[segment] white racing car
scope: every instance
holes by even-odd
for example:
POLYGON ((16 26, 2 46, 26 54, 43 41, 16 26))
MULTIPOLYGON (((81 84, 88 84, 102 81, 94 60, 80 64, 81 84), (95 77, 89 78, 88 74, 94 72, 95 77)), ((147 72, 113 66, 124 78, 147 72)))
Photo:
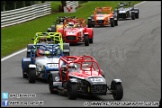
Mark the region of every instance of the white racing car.
POLYGON ((134 8, 134 7, 133 3, 130 3, 128 4, 124 2, 120 2, 122 3, 119 3, 117 9, 114 10, 114 14, 116 14, 118 19, 123 18, 121 19, 125 19, 132 18, 130 19, 134 20, 139 18, 139 9, 138 8, 134 8))

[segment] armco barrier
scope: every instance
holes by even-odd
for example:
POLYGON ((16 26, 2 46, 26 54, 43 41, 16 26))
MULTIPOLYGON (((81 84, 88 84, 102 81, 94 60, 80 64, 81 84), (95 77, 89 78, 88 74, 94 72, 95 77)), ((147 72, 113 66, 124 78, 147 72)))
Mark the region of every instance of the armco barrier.
POLYGON ((78 1, 66 1, 66 6, 68 7, 73 6, 74 7, 78 7, 78 1))
POLYGON ((4 27, 9 26, 20 23, 28 21, 39 17, 47 15, 51 13, 51 4, 50 2, 46 2, 41 4, 36 4, 34 5, 21 8, 8 11, 2 11, 1 14, 1 28, 4 27))

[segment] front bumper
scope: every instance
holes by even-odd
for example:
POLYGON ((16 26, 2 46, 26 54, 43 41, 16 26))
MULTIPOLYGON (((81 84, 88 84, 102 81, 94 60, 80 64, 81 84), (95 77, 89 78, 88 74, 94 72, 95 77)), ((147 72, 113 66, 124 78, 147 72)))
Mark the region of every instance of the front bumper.
POLYGON ((95 85, 91 85, 91 92, 92 94, 96 94, 105 95, 107 91, 107 85, 105 84, 100 85, 102 84, 99 85, 97 84, 95 85))
POLYGON ((127 18, 126 13, 119 13, 118 16, 118 18, 126 18, 126 16, 127 18))
POLYGON ((64 42, 69 43, 78 43, 79 42, 77 36, 65 36, 64 38, 64 42))

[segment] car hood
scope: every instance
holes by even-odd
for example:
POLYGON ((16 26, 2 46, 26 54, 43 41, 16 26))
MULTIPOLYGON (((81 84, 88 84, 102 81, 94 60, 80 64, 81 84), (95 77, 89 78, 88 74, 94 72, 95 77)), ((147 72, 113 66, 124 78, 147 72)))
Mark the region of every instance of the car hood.
POLYGON ((78 35, 76 34, 80 31, 79 30, 78 28, 70 28, 72 29, 66 29, 65 32, 66 36, 70 35, 68 36, 74 35, 78 35))
POLYGON ((118 11, 119 9, 119 13, 126 13, 126 12, 131 10, 133 8, 119 8, 118 11))
POLYGON ((45 65, 49 63, 58 63, 59 59, 60 58, 56 57, 49 58, 45 56, 41 57, 37 57, 36 59, 36 62, 34 63, 38 64, 45 65))
POLYGON ((96 20, 104 20, 106 17, 110 17, 112 15, 108 14, 97 14, 96 16, 96 20))

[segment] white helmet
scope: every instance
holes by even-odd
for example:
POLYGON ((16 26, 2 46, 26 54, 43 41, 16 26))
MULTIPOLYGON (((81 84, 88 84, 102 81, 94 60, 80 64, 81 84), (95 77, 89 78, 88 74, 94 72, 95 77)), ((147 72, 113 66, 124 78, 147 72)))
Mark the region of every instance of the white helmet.
POLYGON ((74 23, 73 22, 69 22, 68 25, 69 26, 73 27, 74 25, 74 23))

